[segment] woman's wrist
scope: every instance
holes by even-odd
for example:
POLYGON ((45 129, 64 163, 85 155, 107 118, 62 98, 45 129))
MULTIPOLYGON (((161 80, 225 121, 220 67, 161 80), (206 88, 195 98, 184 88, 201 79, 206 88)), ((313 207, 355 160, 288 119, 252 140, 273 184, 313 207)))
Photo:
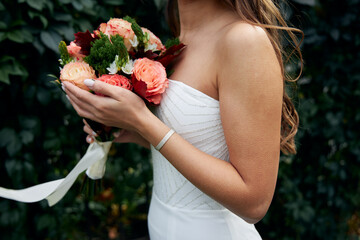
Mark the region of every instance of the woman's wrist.
POLYGON ((138 133, 153 146, 157 146, 158 144, 169 131, 171 129, 167 126, 150 111, 148 111, 146 115, 142 117, 139 121, 139 123, 137 126, 138 133))

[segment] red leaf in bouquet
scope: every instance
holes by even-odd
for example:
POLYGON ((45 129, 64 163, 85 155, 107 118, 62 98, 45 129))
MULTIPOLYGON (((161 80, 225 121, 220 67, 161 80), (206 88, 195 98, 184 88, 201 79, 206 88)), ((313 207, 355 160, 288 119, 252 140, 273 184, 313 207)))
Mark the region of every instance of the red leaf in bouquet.
POLYGON ((159 55, 150 50, 149 50, 145 52, 143 57, 147 58, 152 60, 158 57, 159 55))
POLYGON ((130 51, 128 52, 130 56, 134 59, 145 58, 151 59, 151 60, 155 59, 159 57, 159 54, 152 52, 154 51, 149 50, 145 52, 144 51, 143 49, 139 49, 138 51, 134 52, 135 51, 130 51))
POLYGON ((156 105, 160 104, 161 98, 162 98, 162 94, 168 86, 168 80, 166 77, 166 72, 164 67, 161 63, 146 58, 142 58, 136 60, 133 71, 132 80, 135 94, 136 93, 140 96, 145 99, 150 103, 156 105))
POLYGON ((75 34, 74 33, 75 38, 74 42, 79 46, 81 47, 81 49, 80 53, 87 56, 88 55, 90 54, 91 43, 95 41, 95 40, 99 38, 97 35, 93 34, 90 33, 88 29, 86 32, 79 32, 75 34))
POLYGON ((168 49, 162 54, 160 56, 158 59, 155 59, 159 62, 162 63, 163 66, 166 67, 170 64, 172 60, 173 60, 181 53, 183 49, 186 45, 185 45, 181 43, 177 45, 175 45, 173 46, 168 49))

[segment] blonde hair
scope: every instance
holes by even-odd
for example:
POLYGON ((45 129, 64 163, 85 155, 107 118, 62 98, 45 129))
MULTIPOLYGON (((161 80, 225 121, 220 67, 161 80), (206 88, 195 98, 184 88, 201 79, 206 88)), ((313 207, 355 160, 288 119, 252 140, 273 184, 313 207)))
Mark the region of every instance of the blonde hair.
MULTIPOLYGON (((286 82, 293 82, 297 81, 301 74, 303 66, 302 56, 300 48, 300 45, 304 37, 303 31, 288 26, 281 13, 278 5, 272 0, 220 0, 225 4, 235 11, 243 21, 253 25, 259 26, 265 29, 270 39, 275 51, 281 67, 284 81, 281 127, 280 149, 285 154, 296 154, 295 136, 297 132, 299 124, 299 116, 290 98, 286 92, 286 82), (299 75, 293 79, 285 71, 284 63, 288 63, 293 57, 297 57, 300 60, 301 66, 299 75), (289 52, 284 50, 284 39, 290 44, 292 50, 289 52), (301 39, 299 40, 295 33, 301 34, 301 39), (283 33, 286 32, 288 37, 283 33)), ((169 25, 175 36, 180 35, 180 26, 177 7, 177 0, 169 0, 167 12, 169 25)))

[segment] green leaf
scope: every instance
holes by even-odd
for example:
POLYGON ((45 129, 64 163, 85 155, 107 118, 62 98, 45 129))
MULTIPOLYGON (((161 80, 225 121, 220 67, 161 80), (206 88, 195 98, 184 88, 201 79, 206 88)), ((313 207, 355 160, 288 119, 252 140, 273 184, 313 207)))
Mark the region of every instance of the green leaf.
POLYGON ((44 6, 45 0, 27 0, 28 5, 33 8, 40 11, 42 10, 44 6))
POLYGON ((141 28, 134 19, 128 16, 127 16, 123 19, 131 23, 132 30, 133 30, 135 34, 138 39, 139 43, 140 46, 144 46, 148 40, 147 34, 144 34, 143 30, 141 28))
POLYGON ((5 128, 0 131, 0 147, 3 147, 10 143, 12 140, 13 139, 16 137, 16 133, 14 129, 9 128, 5 128))
POLYGON ((0 82, 2 82, 6 84, 10 84, 9 75, 9 73, 3 69, 0 68, 0 82))
POLYGON ((23 144, 27 144, 31 143, 34 139, 34 134, 30 131, 24 131, 20 132, 20 137, 22 141, 23 144))
POLYGON ((113 5, 117 6, 122 5, 124 4, 124 0, 105 0, 104 3, 108 5, 113 5))
POLYGON ((31 42, 33 39, 33 38, 32 34, 28 31, 24 29, 19 29, 21 30, 15 30, 7 33, 7 38, 12 41, 19 43, 31 42))
POLYGON ((94 4, 95 3, 91 0, 81 0, 82 5, 85 6, 85 7, 91 9, 89 8, 93 8, 94 4))
POLYGON ((15 75, 25 77, 29 76, 27 71, 19 62, 15 60, 15 58, 7 56, 3 56, 0 60, 0 82, 3 82, 8 84, 10 83, 9 76, 10 75, 15 75))
POLYGON ((175 45, 179 45, 180 43, 180 42, 179 38, 174 38, 172 39, 168 39, 165 44, 165 48, 168 49, 173 46, 175 45))
POLYGON ((5 6, 0 2, 0 11, 1 11, 5 10, 5 6))
POLYGON ((74 39, 74 29, 68 25, 63 24, 61 25, 54 26, 54 28, 56 31, 57 32, 61 35, 65 37, 65 39, 69 41, 73 41, 74 39))
POLYGON ((72 0, 59 0, 60 3, 64 4, 68 4, 72 2, 72 0))
POLYGON ((59 21, 63 21, 67 22, 72 20, 73 18, 71 14, 63 13, 56 12, 53 16, 55 20, 59 21))
POLYGON ((25 41, 24 37, 21 31, 22 30, 14 30, 16 31, 8 32, 7 34, 7 38, 12 41, 15 42, 20 43, 24 43, 25 41))
POLYGON ((0 30, 4 30, 8 27, 7 26, 5 22, 1 22, 0 20, 0 30))
POLYGON ((63 41, 61 41, 58 47, 60 55, 60 59, 62 60, 61 65, 64 66, 70 62, 72 61, 72 59, 69 54, 68 52, 66 43, 63 41))
POLYGON ((5 128, 0 131, 0 147, 6 147, 7 151, 10 156, 14 156, 21 148, 21 142, 16 133, 14 129, 9 128, 5 128))
POLYGON ((61 39, 60 35, 54 32, 50 31, 51 32, 42 31, 40 35, 40 38, 42 42, 45 46, 49 48, 55 52, 58 52, 58 44, 61 40, 61 39))
POLYGON ((71 2, 73 7, 78 11, 82 11, 83 9, 83 5, 79 2, 75 0, 76 1, 73 1, 71 2))

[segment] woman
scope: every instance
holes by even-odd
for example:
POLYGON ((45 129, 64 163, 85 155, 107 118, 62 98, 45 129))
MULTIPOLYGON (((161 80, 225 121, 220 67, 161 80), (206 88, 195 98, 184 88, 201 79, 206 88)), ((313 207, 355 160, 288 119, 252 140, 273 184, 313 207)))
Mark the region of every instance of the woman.
MULTIPOLYGON (((151 148, 154 168, 154 186, 148 221, 150 235, 151 239, 177 239, 181 240, 202 239, 261 239, 253 224, 261 220, 266 213, 273 197, 277 176, 280 150, 286 153, 295 153, 294 137, 298 123, 297 113, 284 90, 285 75, 282 61, 278 27, 272 26, 278 22, 295 39, 291 29, 286 27, 279 12, 271 0, 178 0, 177 4, 170 0, 169 6, 177 7, 179 12, 179 21, 173 21, 180 31, 180 40, 188 46, 175 64, 172 79, 155 114, 149 111, 142 100, 132 92, 97 81, 87 80, 83 82, 96 92, 109 96, 109 98, 95 97, 90 93, 65 82, 63 83, 70 101, 80 116, 123 129, 117 138, 117 142, 134 142, 151 148), (158 146, 158 151, 152 146, 158 146)), ((84 129, 89 135, 88 142, 92 142, 93 132, 86 123, 84 129)))

